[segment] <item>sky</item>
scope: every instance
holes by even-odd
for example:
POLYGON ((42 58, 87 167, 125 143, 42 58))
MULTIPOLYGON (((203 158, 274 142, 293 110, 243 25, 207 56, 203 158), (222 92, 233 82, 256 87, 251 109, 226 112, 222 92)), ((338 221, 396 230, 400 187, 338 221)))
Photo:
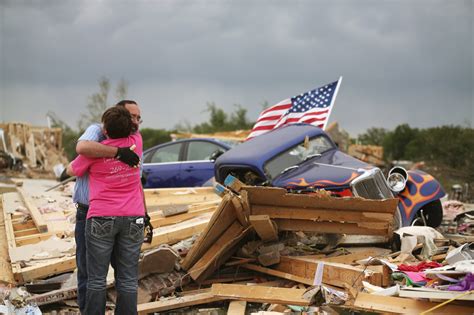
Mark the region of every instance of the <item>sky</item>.
POLYGON ((113 84, 109 104, 116 103, 114 88, 122 78, 128 83, 128 98, 136 100, 140 104, 144 121, 142 127, 171 129, 178 124, 197 124, 208 120, 207 104, 212 102, 230 114, 239 105, 246 109, 248 118, 255 122, 265 101, 270 105, 344 77, 328 123, 336 121, 354 137, 372 127, 382 127, 390 130, 405 122, 412 127, 425 128, 443 125, 459 125, 473 128, 474 115, 473 78, 473 1, 453 0, 398 0, 259 1, 101 0, 48 0, 42 1, 0 0, 0 122, 20 121, 42 126, 47 124, 46 115, 50 110, 76 130, 81 113, 87 113, 88 98, 99 90, 98 79, 106 76, 113 84))

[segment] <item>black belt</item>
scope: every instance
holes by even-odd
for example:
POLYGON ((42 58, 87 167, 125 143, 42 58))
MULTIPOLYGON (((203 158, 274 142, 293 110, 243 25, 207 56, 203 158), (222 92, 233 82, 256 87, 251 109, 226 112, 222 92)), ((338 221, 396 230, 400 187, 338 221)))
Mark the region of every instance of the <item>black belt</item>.
POLYGON ((76 208, 80 210, 88 211, 89 207, 89 205, 84 204, 77 202, 76 204, 76 208))

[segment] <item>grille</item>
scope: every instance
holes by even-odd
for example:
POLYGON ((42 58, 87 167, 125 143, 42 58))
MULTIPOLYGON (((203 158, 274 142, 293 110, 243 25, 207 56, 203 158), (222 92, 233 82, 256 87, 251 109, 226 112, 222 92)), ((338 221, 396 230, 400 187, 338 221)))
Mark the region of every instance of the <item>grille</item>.
POLYGON ((361 197, 368 199, 380 199, 393 198, 393 195, 387 184, 384 176, 380 170, 377 169, 369 175, 365 177, 362 175, 363 179, 357 179, 353 182, 352 187, 354 194, 361 197))

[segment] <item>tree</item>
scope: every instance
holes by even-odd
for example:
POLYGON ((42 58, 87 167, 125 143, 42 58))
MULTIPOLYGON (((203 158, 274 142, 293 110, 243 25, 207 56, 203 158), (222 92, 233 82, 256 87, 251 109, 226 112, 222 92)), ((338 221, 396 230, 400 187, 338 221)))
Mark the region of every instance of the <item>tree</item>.
POLYGON ((209 121, 197 125, 192 128, 193 132, 202 134, 211 133, 222 131, 244 130, 251 128, 253 124, 249 122, 246 116, 248 111, 240 105, 233 105, 236 107, 235 111, 230 114, 230 116, 225 113, 223 109, 217 107, 215 103, 207 103, 207 107, 206 111, 210 113, 209 121))
POLYGON ((170 141, 171 141, 171 136, 169 135, 173 132, 162 129, 158 129, 144 128, 139 130, 142 136, 143 140, 143 149, 145 150, 156 145, 170 141))
POLYGON ((419 131, 416 127, 412 129, 408 124, 403 124, 396 127, 394 131, 388 133, 383 142, 384 152, 385 156, 389 159, 394 160, 406 159, 405 151, 408 144, 412 141, 418 136, 419 131))
MULTIPOLYGON (((88 113, 82 114, 78 124, 80 130, 85 130, 90 124, 100 122, 103 113, 111 104, 108 103, 108 98, 110 90, 110 82, 107 77, 103 77, 98 80, 99 86, 99 92, 93 94, 89 96, 87 105, 88 113)), ((125 99, 127 94, 128 84, 125 80, 121 79, 118 84, 116 88, 116 96, 118 100, 125 99)))
POLYGON ((53 111, 49 111, 47 114, 51 121, 51 127, 56 128, 62 128, 62 146, 67 157, 69 161, 73 159, 77 156, 75 148, 76 143, 80 135, 79 132, 75 131, 61 119, 53 111))
POLYGON ((361 144, 368 145, 373 145, 382 146, 385 138, 386 138, 387 134, 387 130, 385 128, 381 128, 373 127, 374 128, 369 128, 366 132, 358 136, 358 140, 361 144))

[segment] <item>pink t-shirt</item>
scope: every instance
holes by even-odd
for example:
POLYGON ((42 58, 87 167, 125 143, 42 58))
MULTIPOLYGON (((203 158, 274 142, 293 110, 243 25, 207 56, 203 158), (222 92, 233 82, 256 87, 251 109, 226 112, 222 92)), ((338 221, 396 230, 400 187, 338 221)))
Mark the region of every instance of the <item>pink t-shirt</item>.
MULTIPOLYGON (((140 178, 140 172, 139 168, 133 168, 122 162, 114 158, 90 158, 80 155, 71 163, 75 175, 82 176, 85 172, 89 171, 89 207, 87 218, 102 216, 144 216, 145 212, 144 209, 143 196, 140 178)), ((138 156, 142 156, 142 137, 138 132, 126 138, 114 139, 106 139, 101 143, 104 144, 119 147, 128 147, 134 144, 137 146, 134 151, 138 156)))

